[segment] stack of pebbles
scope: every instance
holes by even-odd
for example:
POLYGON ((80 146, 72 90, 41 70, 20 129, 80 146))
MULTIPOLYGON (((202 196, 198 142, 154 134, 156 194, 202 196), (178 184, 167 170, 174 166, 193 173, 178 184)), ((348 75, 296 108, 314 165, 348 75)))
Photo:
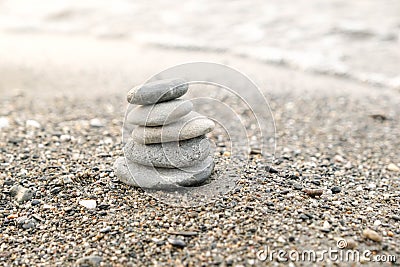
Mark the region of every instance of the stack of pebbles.
POLYGON ((193 105, 191 101, 178 99, 188 91, 188 84, 182 79, 170 79, 151 82, 141 86, 135 87, 129 91, 127 98, 129 103, 138 105, 128 113, 125 122, 134 126, 130 140, 126 144, 124 148, 125 157, 118 158, 114 165, 114 172, 120 180, 127 184, 144 188, 168 188, 180 186, 194 186, 202 184, 211 174, 214 167, 212 146, 210 140, 204 135, 213 130, 215 125, 213 121, 193 111, 193 105))

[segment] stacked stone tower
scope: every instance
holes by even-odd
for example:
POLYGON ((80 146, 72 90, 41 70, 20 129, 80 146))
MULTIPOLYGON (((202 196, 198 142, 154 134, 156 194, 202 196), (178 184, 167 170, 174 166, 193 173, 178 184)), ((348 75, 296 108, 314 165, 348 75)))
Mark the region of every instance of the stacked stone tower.
POLYGON ((202 184, 212 173, 214 166, 211 141, 204 135, 213 130, 215 125, 213 121, 193 111, 193 105, 191 101, 178 99, 188 91, 188 84, 182 79, 170 79, 151 82, 144 85, 135 87, 129 91, 127 98, 129 103, 138 105, 130 111, 126 118, 125 123, 134 125, 130 140, 126 144, 124 148, 125 157, 118 158, 114 165, 114 170, 118 178, 124 183, 145 188, 165 188, 181 186, 194 186, 202 184))

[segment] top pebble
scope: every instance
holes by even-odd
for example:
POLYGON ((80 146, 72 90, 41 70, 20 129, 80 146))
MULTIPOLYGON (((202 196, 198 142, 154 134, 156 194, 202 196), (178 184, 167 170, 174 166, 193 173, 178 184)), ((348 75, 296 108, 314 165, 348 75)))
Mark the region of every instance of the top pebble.
POLYGON ((152 82, 132 88, 128 93, 127 98, 128 102, 132 104, 145 105, 153 104, 166 101, 172 100, 182 96, 188 91, 188 84, 184 80, 180 79, 166 79, 152 82))

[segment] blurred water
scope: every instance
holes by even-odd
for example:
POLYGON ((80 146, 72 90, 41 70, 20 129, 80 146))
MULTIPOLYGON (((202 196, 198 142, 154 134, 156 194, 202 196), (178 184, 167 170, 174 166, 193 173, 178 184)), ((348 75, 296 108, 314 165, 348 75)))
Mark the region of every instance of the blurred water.
POLYGON ((219 0, 210 1, 200 0, 172 1, 155 0, 151 1, 105 0, 67 1, 43 0, 0 0, 0 31, 15 32, 43 32, 63 34, 87 34, 102 38, 127 38, 153 45, 158 45, 178 49, 196 49, 226 52, 266 62, 319 73, 343 76, 360 81, 387 87, 400 88, 400 0, 383 0, 379 1, 367 0, 352 1, 336 0, 299 0, 295 1, 283 0, 268 1, 262 0, 243 1, 219 0))

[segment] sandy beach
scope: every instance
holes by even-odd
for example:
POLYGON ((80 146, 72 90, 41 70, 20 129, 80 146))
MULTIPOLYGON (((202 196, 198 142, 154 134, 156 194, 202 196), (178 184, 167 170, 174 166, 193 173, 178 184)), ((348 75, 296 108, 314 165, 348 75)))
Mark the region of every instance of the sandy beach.
MULTIPOLYGON (((70 35, 45 32, 12 32, 2 30, 0 36, 0 265, 5 266, 319 266, 375 266, 379 264, 364 257, 355 261, 325 259, 321 261, 292 261, 287 257, 262 260, 256 255, 260 250, 313 251, 319 253, 338 248, 338 241, 345 241, 349 246, 343 250, 371 251, 371 260, 396 258, 394 262, 378 262, 387 266, 398 266, 400 261, 400 161, 398 153, 400 146, 400 93, 395 87, 365 82, 343 75, 330 75, 274 64, 226 51, 199 49, 180 49, 135 41, 129 38, 107 38, 77 34, 70 35), (239 181, 232 191, 206 205, 186 208, 172 207, 150 196, 143 190, 125 185, 116 178, 112 168, 115 159, 122 155, 122 123, 127 106, 126 94, 132 86, 142 83, 154 74, 174 65, 194 61, 209 61, 228 65, 243 72, 255 82, 268 100, 276 127, 273 160, 256 152, 250 155, 250 161, 238 175, 239 181), (18 201, 20 196, 14 192, 29 189, 25 201, 18 201), (96 206, 90 209, 81 200, 95 200, 96 206)), ((223 161, 228 155, 222 145, 214 155, 223 161)), ((239 106, 232 105, 234 109, 241 110, 239 106)), ((390 64, 385 69, 393 70, 390 64)))

